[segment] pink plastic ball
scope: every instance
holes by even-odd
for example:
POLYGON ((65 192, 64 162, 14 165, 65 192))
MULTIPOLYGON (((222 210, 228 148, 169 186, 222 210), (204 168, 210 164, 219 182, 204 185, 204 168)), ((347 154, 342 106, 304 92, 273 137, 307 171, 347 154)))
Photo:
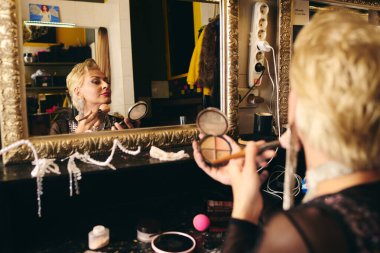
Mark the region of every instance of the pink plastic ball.
POLYGON ((210 221, 209 219, 206 215, 202 214, 199 214, 195 216, 193 220, 193 224, 195 229, 201 232, 205 231, 210 225, 210 221))

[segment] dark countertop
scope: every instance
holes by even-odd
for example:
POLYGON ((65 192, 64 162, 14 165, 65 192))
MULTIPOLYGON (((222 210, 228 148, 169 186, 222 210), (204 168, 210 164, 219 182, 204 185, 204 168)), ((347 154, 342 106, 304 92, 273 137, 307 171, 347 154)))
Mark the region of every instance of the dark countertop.
MULTIPOLYGON (((82 178, 79 182, 80 195, 69 196, 69 176, 67 170, 67 161, 56 161, 59 166, 61 174, 46 174, 43 180, 43 193, 41 197, 42 209, 42 218, 37 217, 37 206, 36 179, 31 177, 31 172, 34 167, 31 163, 2 166, 0 172, 0 253, 16 252, 44 253, 51 252, 57 253, 64 252, 84 252, 87 248, 87 240, 88 232, 96 225, 103 225, 109 228, 111 232, 111 244, 101 252, 152 252, 149 246, 136 242, 136 226, 140 219, 153 218, 161 221, 163 231, 172 230, 182 231, 192 234, 198 240, 203 241, 205 234, 197 233, 192 227, 192 219, 196 214, 205 213, 207 209, 206 204, 208 200, 232 200, 231 188, 213 180, 198 168, 193 158, 191 146, 184 146, 164 151, 176 152, 183 149, 190 157, 175 161, 161 161, 150 157, 147 150, 136 156, 129 155, 122 153, 116 153, 111 163, 116 169, 88 164, 75 160, 82 173, 82 178)), ((268 209, 268 216, 282 204, 275 197, 264 195, 264 201, 268 209)), ((107 159, 107 155, 91 157, 102 162, 107 159)), ((197 252, 205 252, 197 246, 197 252)))
MULTIPOLYGON (((185 146, 174 148, 164 151, 171 152, 176 152, 183 150, 191 157, 173 161, 161 161, 155 158, 151 158, 149 154, 149 150, 145 150, 135 156, 116 151, 112 160, 111 164, 116 167, 116 171, 106 166, 99 166, 97 165, 84 163, 77 159, 75 160, 78 167, 81 170, 82 174, 105 173, 116 173, 120 170, 128 170, 143 169, 144 167, 159 166, 164 166, 169 165, 174 167, 183 163, 190 164, 195 164, 193 158, 193 151, 191 146, 185 146)), ((34 165, 30 163, 11 164, 13 165, 0 165, 0 184, 28 180, 33 179, 31 175, 34 165)), ((52 173, 45 174, 45 177, 55 177, 66 176, 68 175, 67 164, 68 159, 64 160, 58 159, 54 162, 59 166, 61 174, 60 175, 52 173)), ((105 161, 108 157, 108 155, 99 155, 90 157, 101 162, 105 161)))
MULTIPOLYGON (((105 252, 151 252, 135 241, 136 225, 140 219, 152 217, 161 221, 166 229, 182 224, 182 230, 187 231, 192 225, 192 218, 197 214, 205 211, 205 203, 209 200, 222 200, 231 199, 230 188, 211 179, 198 167, 192 157, 192 146, 186 146, 164 151, 176 152, 182 149, 191 157, 175 161, 161 161, 150 157, 147 150, 136 156, 129 155, 122 153, 116 153, 111 163, 118 169, 114 169, 84 163, 76 159, 76 163, 82 173, 82 178, 79 182, 80 195, 69 196, 69 176, 67 170, 67 161, 55 161, 59 166, 61 174, 45 174, 43 181, 43 193, 41 197, 42 211, 42 218, 37 217, 37 209, 36 179, 30 176, 34 166, 30 163, 9 165, 0 167, 0 253, 15 252, 82 252, 87 246, 87 236, 92 227, 101 224, 111 229, 111 244, 105 252)), ((108 155, 92 157, 97 160, 102 161, 107 160, 108 155)))

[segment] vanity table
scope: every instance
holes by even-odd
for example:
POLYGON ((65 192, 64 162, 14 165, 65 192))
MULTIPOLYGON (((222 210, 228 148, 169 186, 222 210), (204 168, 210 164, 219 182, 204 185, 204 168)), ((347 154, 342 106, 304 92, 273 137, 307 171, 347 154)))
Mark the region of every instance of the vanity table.
MULTIPOLYGON (((61 175, 45 174, 43 182, 42 209, 42 217, 38 218, 37 211, 36 179, 31 177, 30 173, 34 167, 30 163, 2 166, 0 170, 0 251, 5 253, 12 252, 85 252, 88 248, 88 232, 96 225, 103 225, 110 229, 110 244, 101 252, 153 252, 148 244, 142 243, 136 240, 136 230, 138 222, 144 219, 154 219, 160 222, 162 231, 181 231, 192 235, 197 241, 196 252, 219 252, 223 239, 223 229, 217 232, 202 233, 195 230, 192 224, 193 217, 200 213, 206 213, 208 200, 232 201, 230 188, 213 180, 198 168, 192 157, 192 146, 185 146, 170 150, 174 152, 184 149, 191 157, 171 162, 150 158, 149 153, 145 151, 136 156, 127 155, 122 153, 116 154, 111 162, 118 170, 83 163, 76 161, 82 173, 82 178, 79 182, 80 195, 69 196, 69 176, 67 170, 67 161, 56 161, 60 168, 61 175), (205 246, 211 241, 214 250, 208 250, 205 246)), ((265 214, 269 216, 274 210, 279 210, 282 202, 268 195, 263 195, 266 206, 265 214)), ((108 156, 98 156, 92 158, 102 161, 108 156)))
MULTIPOLYGON (((69 176, 67 170, 67 161, 56 161, 60 168, 61 175, 45 174, 43 181, 42 210, 42 218, 38 217, 37 210, 36 179, 31 177, 30 173, 34 167, 30 163, 2 166, 0 170, 0 252, 84 252, 87 248, 87 236, 92 227, 100 224, 109 228, 111 236, 111 246, 126 249, 136 249, 136 224, 140 219, 153 218, 161 221, 163 230, 185 230, 192 227, 192 220, 195 215, 205 211, 207 200, 231 200, 230 188, 217 183, 211 179, 199 169, 192 158, 186 158, 178 161, 166 162, 151 158, 146 150, 141 154, 134 156, 123 154, 115 154, 112 163, 118 170, 83 163, 77 160, 76 162, 82 173, 82 178, 79 182, 80 195, 69 196, 69 176)), ((176 148, 173 152, 183 149, 192 157, 192 150, 191 146, 176 148)), ((99 156, 94 158, 103 162, 108 156, 99 156)))

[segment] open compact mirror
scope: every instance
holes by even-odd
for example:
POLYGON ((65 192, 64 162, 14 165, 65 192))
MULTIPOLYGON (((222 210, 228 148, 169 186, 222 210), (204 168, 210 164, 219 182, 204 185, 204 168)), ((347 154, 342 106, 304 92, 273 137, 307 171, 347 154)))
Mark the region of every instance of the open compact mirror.
MULTIPOLYGON (((139 101, 129 108, 127 118, 132 121, 137 121, 145 117, 148 112, 148 106, 146 102, 143 101, 139 101)), ((126 127, 126 123, 123 120, 118 123, 124 127, 126 127)))
POLYGON ((147 103, 143 101, 140 101, 136 103, 131 107, 129 108, 128 113, 128 118, 133 121, 136 121, 141 119, 145 117, 148 111, 148 107, 147 103))
MULTIPOLYGON (((198 113, 197 117, 196 122, 198 128, 205 136, 200 141, 199 145, 200 151, 206 163, 210 165, 215 165, 214 161, 220 158, 231 154, 232 150, 230 143, 222 136, 228 131, 228 122, 226 116, 222 112, 215 108, 207 108, 198 113)), ((229 161, 223 164, 217 164, 220 166, 225 164, 229 161)))

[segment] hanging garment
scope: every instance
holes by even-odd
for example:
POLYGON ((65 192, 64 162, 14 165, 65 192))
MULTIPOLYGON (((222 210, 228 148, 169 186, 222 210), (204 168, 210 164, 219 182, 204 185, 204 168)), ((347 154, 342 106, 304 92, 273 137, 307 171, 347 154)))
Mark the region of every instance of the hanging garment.
POLYGON ((191 86, 192 86, 197 82, 199 75, 199 64, 202 46, 203 39, 204 37, 205 29, 203 29, 196 43, 192 56, 190 63, 190 64, 187 77, 187 83, 191 86))
POLYGON ((203 40, 199 66, 199 74, 198 83, 203 87, 204 101, 204 107, 214 106, 215 107, 219 107, 220 103, 220 75, 219 71, 220 61, 219 29, 219 16, 210 21, 210 23, 206 26, 203 40))

